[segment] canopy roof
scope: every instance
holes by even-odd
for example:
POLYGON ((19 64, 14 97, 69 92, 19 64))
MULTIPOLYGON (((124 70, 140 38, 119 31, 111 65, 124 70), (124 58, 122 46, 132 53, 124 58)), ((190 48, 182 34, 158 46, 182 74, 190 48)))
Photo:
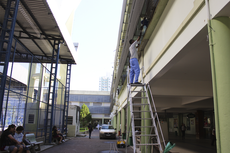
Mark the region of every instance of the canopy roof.
MULTIPOLYGON (((74 46, 72 42, 68 42, 67 46, 67 38, 63 36, 53 15, 50 9, 46 0, 35 0, 37 1, 29 0, 20 0, 14 34, 14 38, 12 45, 12 52, 15 47, 15 40, 17 40, 16 51, 16 55, 14 61, 17 62, 31 62, 32 59, 34 63, 38 62, 47 63, 51 62, 54 40, 60 40, 61 44, 60 46, 59 59, 59 63, 65 64, 66 63, 76 64, 75 56, 72 56, 76 53, 74 46), (39 60, 36 60, 31 56, 32 54, 39 60)), ((2 26, 6 7, 7 4, 7 0, 0 0, 0 31, 2 26)), ((4 49, 6 49, 6 45, 4 45, 4 49)))

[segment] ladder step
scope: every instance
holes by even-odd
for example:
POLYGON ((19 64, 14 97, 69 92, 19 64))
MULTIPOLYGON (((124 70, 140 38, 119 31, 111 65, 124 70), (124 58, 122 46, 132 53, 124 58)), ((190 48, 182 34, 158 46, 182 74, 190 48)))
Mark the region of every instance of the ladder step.
POLYGON ((130 91, 132 92, 145 93, 145 91, 130 91))
POLYGON ((151 120, 153 118, 134 118, 134 120, 151 120))
POLYGON ((6 51, 0 51, 1 54, 6 54, 8 52, 6 51))
POLYGON ((149 104, 133 104, 133 106, 140 106, 147 105, 149 104))
POLYGON ((2 30, 8 32, 12 30, 7 28, 2 28, 2 30))
POLYGON ((135 110, 137 111, 133 111, 133 113, 142 112, 149 112, 151 111, 147 111, 135 110))
POLYGON ((130 98, 137 99, 146 99, 148 97, 132 97, 130 98))
POLYGON ((135 144, 138 146, 156 146, 160 144, 157 143, 153 143, 149 144, 135 144))
POLYGON ((145 134, 141 135, 135 135, 136 137, 139 136, 152 136, 156 137, 158 135, 154 134, 145 134))
POLYGON ((145 84, 129 84, 132 86, 145 86, 145 84))
POLYGON ((156 126, 134 126, 137 128, 149 128, 153 127, 154 128, 156 126))

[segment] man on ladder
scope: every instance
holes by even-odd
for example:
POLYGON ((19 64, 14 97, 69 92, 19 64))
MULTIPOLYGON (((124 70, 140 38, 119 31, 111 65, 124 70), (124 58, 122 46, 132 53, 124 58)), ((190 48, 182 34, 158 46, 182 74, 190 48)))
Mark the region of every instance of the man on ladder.
POLYGON ((135 79, 134 84, 142 84, 138 82, 138 79, 140 72, 139 64, 138 59, 138 55, 137 53, 138 49, 137 49, 139 46, 138 41, 139 41, 141 37, 141 32, 140 34, 136 41, 135 41, 132 39, 130 39, 129 43, 132 45, 129 48, 131 56, 130 57, 130 68, 131 66, 130 73, 130 84, 133 84, 134 75, 135 75, 135 79))

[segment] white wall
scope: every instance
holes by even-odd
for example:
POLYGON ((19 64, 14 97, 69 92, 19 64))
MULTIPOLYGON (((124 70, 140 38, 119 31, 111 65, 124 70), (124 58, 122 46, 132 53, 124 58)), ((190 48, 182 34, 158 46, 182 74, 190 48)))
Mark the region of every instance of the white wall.
POLYGON ((102 106, 110 106, 110 103, 102 103, 102 106))
POLYGON ((104 114, 92 114, 92 118, 103 118, 104 116, 104 114))
POLYGON ((159 60, 154 67, 146 77, 145 80, 147 82, 153 78, 179 53, 194 36, 206 26, 207 22, 206 20, 207 16, 207 12, 205 6, 200 10, 191 21, 187 22, 190 16, 194 14, 195 6, 192 0, 178 0, 174 1, 169 1, 169 3, 166 7, 161 17, 145 48, 144 59, 145 74, 147 69, 149 69, 155 60, 162 56, 159 60), (183 29, 181 26, 188 22, 188 25, 183 29), (179 30, 181 32, 178 34, 179 30), (173 43, 169 45, 172 41, 173 43), (193 9, 194 6, 194 10, 193 9))
POLYGON ((67 136, 76 136, 76 135, 79 131, 80 127, 79 116, 80 115, 77 111, 77 106, 75 105, 69 105, 68 114, 68 116, 72 116, 73 118, 73 120, 72 125, 67 124, 69 125, 67 125, 68 132, 67 136), (78 114, 78 118, 76 122, 76 113, 78 113, 77 116, 78 114))

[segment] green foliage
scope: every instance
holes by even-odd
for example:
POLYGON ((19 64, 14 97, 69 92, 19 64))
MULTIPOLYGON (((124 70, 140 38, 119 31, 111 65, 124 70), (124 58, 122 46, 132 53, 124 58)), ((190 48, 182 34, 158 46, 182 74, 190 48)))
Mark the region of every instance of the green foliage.
POLYGON ((81 109, 80 112, 80 116, 81 118, 85 118, 90 112, 89 111, 89 107, 88 109, 87 105, 83 104, 81 109))
POLYGON ((92 115, 89 113, 85 118, 88 123, 91 122, 92 118, 92 115))
POLYGON ((89 108, 88 109, 87 105, 83 104, 81 109, 80 112, 80 123, 81 127, 87 127, 89 122, 91 122, 92 118, 92 117, 90 113, 89 108))

